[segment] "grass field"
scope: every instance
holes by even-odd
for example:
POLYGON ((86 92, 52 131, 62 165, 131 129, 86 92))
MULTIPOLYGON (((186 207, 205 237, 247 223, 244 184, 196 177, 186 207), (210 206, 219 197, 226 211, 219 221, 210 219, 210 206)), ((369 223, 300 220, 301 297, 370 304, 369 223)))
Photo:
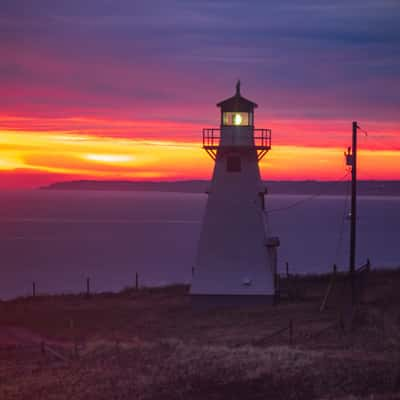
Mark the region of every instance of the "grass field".
POLYGON ((144 399, 148 400, 201 399, 400 399, 400 270, 371 271, 360 303, 353 311, 349 307, 348 284, 344 276, 339 276, 324 311, 320 313, 319 308, 330 279, 326 276, 293 277, 289 282, 293 295, 273 306, 211 310, 192 310, 187 286, 175 286, 153 289, 128 290, 115 294, 109 293, 95 294, 88 298, 82 295, 39 296, 35 298, 23 298, 0 303, 0 399, 144 399))

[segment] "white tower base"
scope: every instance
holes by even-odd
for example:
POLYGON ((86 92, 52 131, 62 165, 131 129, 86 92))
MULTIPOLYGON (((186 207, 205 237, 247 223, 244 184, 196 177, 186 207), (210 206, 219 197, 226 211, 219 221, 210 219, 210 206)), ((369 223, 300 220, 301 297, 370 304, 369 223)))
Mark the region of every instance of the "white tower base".
POLYGON ((264 200, 264 189, 261 184, 257 161, 257 154, 255 150, 239 151, 235 149, 236 157, 240 157, 240 173, 227 171, 227 158, 231 157, 232 152, 220 150, 217 156, 215 169, 205 213, 198 249, 198 253, 196 262, 191 290, 192 299, 194 306, 229 306, 263 304, 272 304, 275 296, 276 254, 276 248, 279 244, 279 239, 267 235, 267 225, 263 208, 264 200))

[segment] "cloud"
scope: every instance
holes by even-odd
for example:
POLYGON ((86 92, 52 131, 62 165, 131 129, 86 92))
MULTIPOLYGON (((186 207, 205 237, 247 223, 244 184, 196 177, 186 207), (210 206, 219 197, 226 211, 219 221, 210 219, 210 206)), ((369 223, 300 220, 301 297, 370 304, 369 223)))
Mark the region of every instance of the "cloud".
POLYGON ((202 127, 218 125, 219 114, 214 103, 234 93, 235 79, 242 78, 244 95, 260 104, 255 123, 276 128, 276 138, 284 144, 319 145, 335 146, 345 141, 344 121, 361 120, 381 127, 390 124, 390 137, 394 138, 400 130, 400 54, 397 49, 400 38, 400 9, 397 1, 310 1, 212 1, 176 0, 172 1, 42 0, 38 3, 30 0, 2 0, 0 7, 0 107, 3 114, 31 118, 25 121, 0 121, 3 129, 25 131, 27 135, 42 131, 66 134, 118 137, 198 140, 202 127), (326 138, 326 126, 334 126, 338 134, 326 138))

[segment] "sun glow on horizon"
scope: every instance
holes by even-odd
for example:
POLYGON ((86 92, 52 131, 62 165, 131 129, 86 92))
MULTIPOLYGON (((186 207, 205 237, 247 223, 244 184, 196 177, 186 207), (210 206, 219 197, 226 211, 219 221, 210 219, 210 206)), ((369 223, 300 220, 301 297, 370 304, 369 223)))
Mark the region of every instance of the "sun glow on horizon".
MULTIPOLYGON (((135 122, 95 120, 91 126, 91 119, 68 118, 64 127, 61 120, 39 120, 35 122, 27 117, 22 119, 7 117, 3 120, 0 115, 0 179, 0 187, 32 187, 36 175, 42 176, 41 181, 54 181, 60 179, 150 179, 168 180, 191 179, 207 179, 211 177, 214 163, 201 148, 201 129, 196 125, 181 124, 179 134, 173 135, 178 124, 166 125, 166 129, 156 121, 153 129, 149 121, 143 124, 150 131, 157 129, 159 133, 149 135, 127 134, 135 122), (115 126, 123 126, 127 129, 122 136, 115 135, 115 126), (71 128, 67 121, 84 122, 85 126, 80 129, 78 125, 71 128), (94 132, 92 127, 104 124, 99 131, 94 132), (187 136, 181 136, 187 127, 187 136), (12 178, 5 179, 8 172, 12 178)), ((275 122, 272 127, 275 132, 272 149, 259 165, 264 180, 302 180, 306 179, 335 180, 345 172, 343 151, 351 136, 344 130, 331 135, 337 142, 329 142, 325 145, 318 141, 312 146, 299 140, 302 134, 302 129, 308 129, 310 122, 306 123, 293 134, 293 143, 289 143, 290 136, 281 133, 289 130, 290 123, 275 122)), ((395 135, 392 126, 379 147, 371 144, 371 137, 361 139, 359 165, 360 179, 400 179, 400 151, 396 148, 397 141, 389 139, 395 135)), ((318 134, 315 126, 312 135, 318 134)))
POLYGON ((122 164, 131 162, 135 160, 135 157, 130 155, 114 154, 86 154, 82 156, 84 159, 101 163, 122 164))

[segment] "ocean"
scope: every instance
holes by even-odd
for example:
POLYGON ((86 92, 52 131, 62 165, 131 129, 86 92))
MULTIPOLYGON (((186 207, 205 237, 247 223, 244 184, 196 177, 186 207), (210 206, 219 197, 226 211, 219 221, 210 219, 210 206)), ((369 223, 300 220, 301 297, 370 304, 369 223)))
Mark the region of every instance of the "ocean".
MULTIPOLYGON (((190 282, 206 199, 206 194, 158 192, 138 192, 33 190, 29 191, 5 191, 0 194, 0 299, 7 299, 30 294, 35 280, 37 293, 78 293, 86 290, 86 278, 90 278, 91 288, 94 292, 115 291, 134 285, 137 272, 140 284, 151 286, 190 282)), ((280 237, 279 270, 283 272, 288 261, 291 273, 324 273, 330 271, 335 262, 340 270, 348 269, 349 247, 349 199, 342 196, 325 196, 269 195, 267 199, 268 218, 272 235, 280 237)), ((373 268, 400 267, 400 197, 360 196, 358 202, 357 264, 362 266, 369 257, 373 268)))

